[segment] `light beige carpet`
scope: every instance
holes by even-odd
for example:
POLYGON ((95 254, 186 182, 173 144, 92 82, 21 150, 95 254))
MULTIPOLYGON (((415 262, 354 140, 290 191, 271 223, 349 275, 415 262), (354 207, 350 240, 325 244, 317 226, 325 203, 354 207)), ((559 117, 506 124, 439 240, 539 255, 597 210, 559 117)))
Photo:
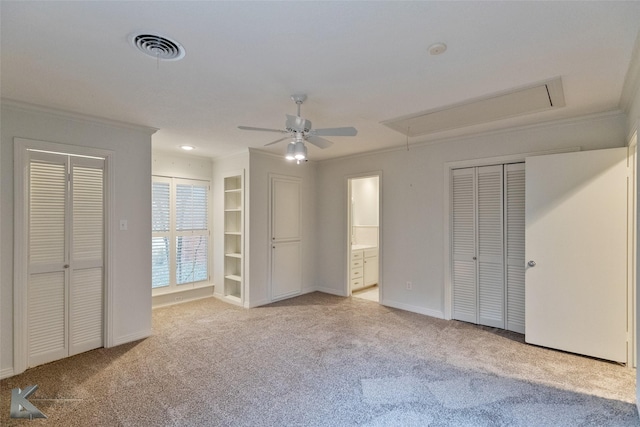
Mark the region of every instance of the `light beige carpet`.
POLYGON ((153 312, 154 335, 148 339, 111 349, 99 349, 36 368, 0 382, 0 425, 91 426, 533 426, 636 426, 640 424, 635 406, 635 372, 623 366, 523 344, 521 335, 391 309, 369 301, 315 293, 248 311, 212 298, 159 309, 153 312), (50 418, 41 422, 9 419, 10 389, 38 383, 39 389, 30 400, 50 418))

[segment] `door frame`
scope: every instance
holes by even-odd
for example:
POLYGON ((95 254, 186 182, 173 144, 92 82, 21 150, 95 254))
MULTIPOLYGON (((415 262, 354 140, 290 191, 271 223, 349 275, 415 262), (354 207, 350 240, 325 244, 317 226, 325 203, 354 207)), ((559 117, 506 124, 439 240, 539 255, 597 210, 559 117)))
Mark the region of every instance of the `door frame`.
POLYGON ((452 269, 453 265, 452 261, 451 228, 453 220, 453 213, 451 193, 451 174, 453 169, 457 169, 471 167, 476 167, 511 163, 524 162, 526 157, 541 155, 556 154, 580 151, 580 147, 568 147, 570 148, 555 150, 550 150, 492 157, 466 160, 445 162, 444 167, 444 213, 443 218, 444 242, 444 273, 443 318, 447 320, 452 320, 453 289, 452 284, 452 269))
POLYGON ((114 174, 110 173, 113 163, 114 152, 109 150, 51 142, 19 138, 15 137, 14 142, 14 270, 13 293, 13 315, 14 375, 25 371, 28 363, 27 344, 27 317, 28 240, 28 197, 29 192, 28 183, 29 159, 28 150, 35 150, 75 156, 98 157, 104 159, 104 273, 104 292, 103 321, 104 347, 113 347, 113 285, 112 281, 113 273, 113 227, 110 219, 114 218, 113 211, 113 202, 114 174))
POLYGON ((628 343, 627 350, 627 366, 635 368, 637 364, 636 331, 637 329, 637 261, 638 217, 637 212, 638 192, 638 172, 637 167, 638 163, 637 156, 638 158, 637 130, 634 130, 627 143, 628 153, 628 197, 627 201, 628 205, 628 237, 627 255, 628 259, 627 268, 627 286, 628 308, 628 318, 627 323, 628 327, 627 336, 628 343))
POLYGON ((379 304, 384 304, 384 290, 382 277, 383 269, 383 232, 382 234, 383 226, 383 174, 382 170, 375 170, 375 171, 359 173, 345 176, 346 197, 345 201, 346 205, 345 213, 346 211, 345 232, 345 246, 346 250, 344 258, 345 273, 344 274, 344 296, 351 296, 350 275, 351 232, 352 215, 351 208, 351 179, 378 177, 378 282, 379 304))

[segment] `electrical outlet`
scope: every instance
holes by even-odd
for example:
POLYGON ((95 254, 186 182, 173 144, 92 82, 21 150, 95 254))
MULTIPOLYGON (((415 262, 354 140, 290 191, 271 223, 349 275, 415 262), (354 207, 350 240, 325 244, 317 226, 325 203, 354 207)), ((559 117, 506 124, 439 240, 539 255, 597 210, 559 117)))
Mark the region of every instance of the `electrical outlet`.
POLYGON ((411 281, 407 281, 406 284, 406 289, 408 290, 412 290, 412 283, 411 281))

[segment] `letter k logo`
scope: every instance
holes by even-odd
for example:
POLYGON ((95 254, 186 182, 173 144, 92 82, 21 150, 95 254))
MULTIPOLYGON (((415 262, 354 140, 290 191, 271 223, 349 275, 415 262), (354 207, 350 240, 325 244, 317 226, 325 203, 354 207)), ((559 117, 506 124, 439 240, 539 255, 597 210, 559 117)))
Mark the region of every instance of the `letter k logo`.
POLYGON ((31 419, 36 418, 48 418, 30 402, 26 399, 38 389, 38 385, 31 385, 33 386, 28 386, 23 390, 16 388, 12 389, 12 394, 10 408, 10 418, 27 418, 31 419))

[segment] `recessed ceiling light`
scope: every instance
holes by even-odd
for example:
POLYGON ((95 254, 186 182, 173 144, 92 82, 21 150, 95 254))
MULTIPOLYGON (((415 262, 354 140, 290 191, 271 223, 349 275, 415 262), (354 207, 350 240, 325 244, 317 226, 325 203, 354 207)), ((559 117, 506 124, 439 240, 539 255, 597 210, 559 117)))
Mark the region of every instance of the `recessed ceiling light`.
POLYGON ((447 47, 446 44, 442 43, 435 43, 430 46, 428 50, 429 50, 430 55, 439 55, 446 51, 447 47))
POLYGON ((187 151, 191 151, 191 150, 195 149, 195 147, 190 145, 181 145, 180 148, 187 151))
POLYGON ((145 54, 158 60, 174 61, 181 59, 185 56, 185 49, 181 44, 167 37, 156 34, 146 33, 136 33, 129 36, 129 40, 132 45, 145 54))

